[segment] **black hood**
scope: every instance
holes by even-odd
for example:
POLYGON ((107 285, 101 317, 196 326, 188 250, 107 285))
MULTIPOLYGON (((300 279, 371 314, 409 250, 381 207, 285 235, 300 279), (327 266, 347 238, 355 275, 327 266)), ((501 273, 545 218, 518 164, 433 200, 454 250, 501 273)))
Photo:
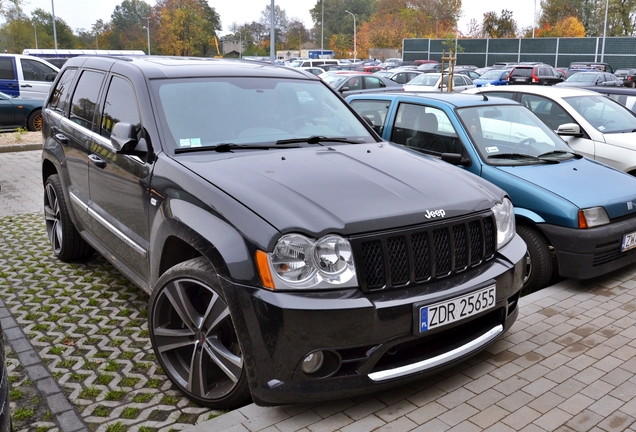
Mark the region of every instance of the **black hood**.
POLYGON ((281 232, 302 231, 309 235, 318 236, 328 233, 354 234, 413 225, 462 215, 491 208, 496 202, 500 202, 505 193, 495 186, 470 173, 446 163, 414 153, 388 143, 336 145, 330 147, 309 147, 294 149, 276 149, 265 151, 237 151, 231 154, 197 154, 179 159, 185 166, 219 188, 257 214, 281 232))

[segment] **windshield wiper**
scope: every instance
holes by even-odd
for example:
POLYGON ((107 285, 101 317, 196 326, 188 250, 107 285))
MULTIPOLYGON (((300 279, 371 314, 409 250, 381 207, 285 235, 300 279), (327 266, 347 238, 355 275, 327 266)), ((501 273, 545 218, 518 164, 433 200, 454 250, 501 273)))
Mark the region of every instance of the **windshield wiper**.
POLYGON ((548 152, 544 153, 537 156, 538 158, 542 158, 546 157, 559 155, 570 154, 574 156, 574 157, 578 159, 583 157, 583 156, 574 152, 563 150, 555 150, 548 152))
POLYGON ((299 146, 292 143, 286 143, 287 145, 279 145, 278 143, 275 145, 242 145, 231 143, 223 143, 213 146, 189 147, 179 148, 175 149, 175 154, 179 154, 186 153, 206 151, 227 152, 234 150, 265 150, 274 149, 295 148, 299 148, 299 146))
POLYGON ((329 137, 321 136, 309 136, 311 137, 300 138, 296 138, 280 140, 276 141, 276 145, 281 145, 295 143, 321 144, 323 142, 334 142, 354 144, 359 144, 361 141, 355 141, 344 138, 329 137))
POLYGON ((493 155, 488 156, 488 159, 499 159, 522 160, 526 160, 542 162, 549 163, 559 163, 559 161, 551 159, 541 159, 538 157, 530 155, 518 153, 503 153, 499 154, 493 155))

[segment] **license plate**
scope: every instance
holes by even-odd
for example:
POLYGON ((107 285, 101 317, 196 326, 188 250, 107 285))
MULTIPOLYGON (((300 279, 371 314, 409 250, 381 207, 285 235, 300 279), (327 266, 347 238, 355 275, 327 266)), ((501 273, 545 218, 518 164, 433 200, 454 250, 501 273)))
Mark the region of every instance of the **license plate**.
POLYGON ((636 232, 632 232, 624 235, 622 241, 622 249, 621 247, 622 252, 632 249, 636 247, 636 232))
POLYGON ((494 307, 496 302, 496 291, 495 284, 481 290, 443 302, 419 308, 420 326, 420 333, 458 321, 477 314, 494 307))
POLYGON ((526 81, 526 78, 515 78, 515 81, 517 81, 521 82, 526 81))

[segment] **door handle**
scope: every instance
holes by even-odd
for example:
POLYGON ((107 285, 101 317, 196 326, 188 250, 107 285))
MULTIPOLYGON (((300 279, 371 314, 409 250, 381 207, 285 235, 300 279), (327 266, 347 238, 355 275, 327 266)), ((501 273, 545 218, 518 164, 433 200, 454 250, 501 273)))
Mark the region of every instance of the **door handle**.
POLYGON ((99 168, 105 168, 107 164, 106 161, 97 155, 91 153, 88 157, 91 162, 96 166, 99 168))
POLYGON ((68 137, 61 133, 58 133, 54 135, 56 139, 57 140, 63 144, 68 144, 69 140, 68 137))
POLYGON ((33 86, 29 84, 23 84, 25 85, 21 85, 21 87, 26 88, 30 88, 33 86))

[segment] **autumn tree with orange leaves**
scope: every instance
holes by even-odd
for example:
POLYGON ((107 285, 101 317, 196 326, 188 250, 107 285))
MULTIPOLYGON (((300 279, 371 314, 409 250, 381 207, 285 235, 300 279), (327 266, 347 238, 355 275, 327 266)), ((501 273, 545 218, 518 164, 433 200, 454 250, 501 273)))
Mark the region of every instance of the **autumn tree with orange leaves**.
POLYGON ((210 8, 206 1, 199 0, 158 0, 153 12, 158 21, 156 40, 160 51, 167 55, 192 56, 204 56, 217 53, 215 48, 210 53, 210 47, 216 47, 214 39, 216 30, 220 29, 220 20, 214 9, 210 8))
POLYGON ((534 32, 536 37, 585 37, 586 33, 585 28, 582 23, 577 17, 569 16, 558 21, 553 28, 549 23, 545 23, 543 27, 534 32))

